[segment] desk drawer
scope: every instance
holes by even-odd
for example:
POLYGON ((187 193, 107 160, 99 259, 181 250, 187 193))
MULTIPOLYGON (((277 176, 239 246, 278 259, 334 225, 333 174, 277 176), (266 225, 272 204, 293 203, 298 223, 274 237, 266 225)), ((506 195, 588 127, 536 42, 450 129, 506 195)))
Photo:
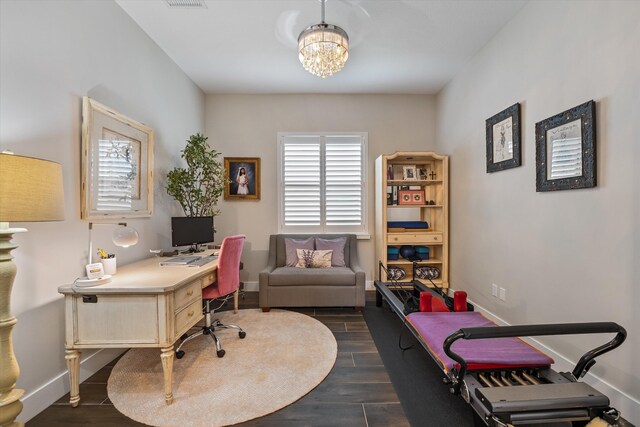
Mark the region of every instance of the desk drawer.
POLYGON ((411 244, 415 243, 432 244, 437 244, 442 243, 442 233, 388 233, 388 244, 411 244))
POLYGON ((195 300, 201 300, 202 298, 201 283, 200 278, 186 285, 175 291, 174 298, 174 304, 176 311, 178 311, 195 300))
POLYGON ((202 278, 201 281, 201 287, 204 288, 211 285, 212 284, 217 280, 217 276, 215 271, 210 273, 209 273, 202 278))
POLYGON ((75 322, 74 328, 75 332, 73 339, 73 345, 94 345, 103 344, 108 345, 125 344, 155 344, 159 343, 158 308, 158 297, 154 295, 102 295, 97 295, 97 301, 93 303, 84 302, 81 295, 75 297, 73 302, 77 318, 66 320, 75 322))
POLYGON ((199 298, 199 300, 195 301, 180 311, 175 315, 175 323, 176 337, 181 335, 203 317, 202 310, 202 302, 199 298))

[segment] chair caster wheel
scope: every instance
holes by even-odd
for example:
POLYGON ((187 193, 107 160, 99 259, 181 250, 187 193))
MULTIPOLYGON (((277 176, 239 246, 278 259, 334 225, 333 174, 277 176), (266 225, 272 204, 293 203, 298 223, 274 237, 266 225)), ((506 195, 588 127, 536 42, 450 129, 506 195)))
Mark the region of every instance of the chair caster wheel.
POLYGON ((244 339, 246 336, 246 332, 244 331, 240 331, 239 334, 240 339, 244 339))
POLYGON ((225 351, 226 350, 222 349, 216 352, 216 353, 219 358, 221 358, 225 355, 225 351))
POLYGON ((176 351, 176 353, 175 354, 177 359, 180 359, 184 357, 185 353, 184 351, 180 350, 181 351, 176 351))

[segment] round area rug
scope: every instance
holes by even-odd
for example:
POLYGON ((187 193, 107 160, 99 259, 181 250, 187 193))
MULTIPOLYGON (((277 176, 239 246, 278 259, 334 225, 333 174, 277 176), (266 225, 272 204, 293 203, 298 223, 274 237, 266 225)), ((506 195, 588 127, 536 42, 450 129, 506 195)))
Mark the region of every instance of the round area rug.
POLYGON ((269 414, 294 402, 315 388, 328 374, 334 365, 337 354, 337 343, 329 329, 320 322, 306 315, 283 310, 273 310, 264 314, 260 309, 240 310, 236 315, 231 311, 214 314, 221 322, 240 325, 247 332, 246 339, 240 339, 236 330, 215 331, 227 354, 222 358, 217 357, 213 340, 206 336, 192 340, 184 345, 185 356, 181 359, 174 359, 173 380, 174 403, 165 405, 163 387, 163 375, 159 349, 130 349, 115 365, 108 381, 108 395, 117 410, 133 420, 153 426, 208 427, 231 425, 269 414))

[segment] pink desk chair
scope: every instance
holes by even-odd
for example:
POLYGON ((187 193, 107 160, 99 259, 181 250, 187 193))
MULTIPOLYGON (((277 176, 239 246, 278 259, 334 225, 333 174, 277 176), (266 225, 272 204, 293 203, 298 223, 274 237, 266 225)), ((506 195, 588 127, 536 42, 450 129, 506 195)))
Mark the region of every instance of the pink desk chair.
POLYGON ((202 329, 190 335, 185 334, 181 338, 181 342, 175 352, 177 358, 180 359, 186 354, 181 349, 185 343, 201 335, 209 335, 215 343, 216 347, 216 353, 218 357, 223 357, 226 351, 222 349, 220 341, 213 332, 217 329, 237 329, 240 339, 245 338, 246 332, 236 325, 224 325, 218 320, 211 321, 212 314, 223 306, 225 302, 233 296, 235 301, 234 310, 237 314, 237 307, 238 291, 240 283, 239 274, 240 261, 245 235, 239 235, 226 237, 223 242, 219 253, 217 275, 217 281, 211 285, 202 290, 204 305, 203 311, 205 316, 205 324, 202 329), (210 305, 217 300, 220 304, 212 310, 210 305))

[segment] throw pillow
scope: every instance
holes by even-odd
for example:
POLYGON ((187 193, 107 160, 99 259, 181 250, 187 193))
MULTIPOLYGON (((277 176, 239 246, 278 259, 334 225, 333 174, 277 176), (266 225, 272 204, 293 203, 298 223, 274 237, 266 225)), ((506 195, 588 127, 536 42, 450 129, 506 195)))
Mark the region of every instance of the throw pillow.
POLYGON ((332 267, 345 267, 344 249, 347 241, 347 237, 343 237, 335 239, 324 239, 316 237, 315 240, 315 245, 317 250, 332 250, 333 252, 331 263, 332 267))
POLYGON ((330 268, 331 266, 332 250, 317 250, 297 249, 297 253, 298 261, 295 267, 302 268, 330 268))
POLYGON ((286 266, 291 267, 295 267, 298 261, 297 249, 303 249, 314 250, 314 237, 309 238, 304 240, 298 240, 291 238, 284 238, 285 247, 286 261, 286 266))

